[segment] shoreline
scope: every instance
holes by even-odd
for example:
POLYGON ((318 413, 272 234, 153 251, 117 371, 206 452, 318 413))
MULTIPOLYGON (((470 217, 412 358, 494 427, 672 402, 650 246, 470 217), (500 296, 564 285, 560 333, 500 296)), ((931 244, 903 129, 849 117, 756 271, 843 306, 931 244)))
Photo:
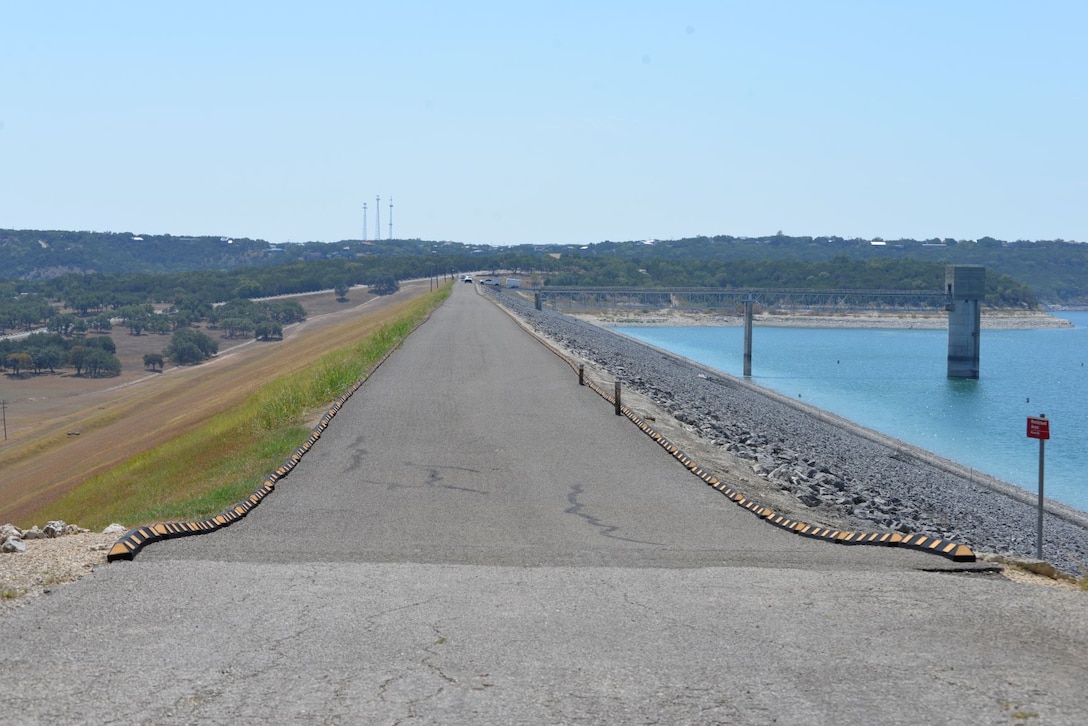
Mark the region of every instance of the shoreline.
MULTIPOLYGON (((798 311, 760 313, 753 315, 753 325, 765 327, 892 329, 946 329, 948 322, 946 313, 910 313, 870 311, 861 311, 830 314, 822 311, 798 311)), ((605 327, 741 327, 745 324, 741 315, 664 309, 656 311, 610 311, 566 313, 571 317, 605 327)), ((1043 311, 1005 312, 982 312, 981 327, 985 330, 1021 330, 1070 328, 1075 327, 1071 322, 1043 311)))

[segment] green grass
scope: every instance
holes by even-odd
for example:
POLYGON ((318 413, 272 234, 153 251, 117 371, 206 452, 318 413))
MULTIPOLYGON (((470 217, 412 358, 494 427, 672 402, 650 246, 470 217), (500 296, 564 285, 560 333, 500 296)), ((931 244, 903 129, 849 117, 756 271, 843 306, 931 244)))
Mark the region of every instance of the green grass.
POLYGON ((414 301, 397 318, 355 344, 328 353, 303 370, 263 385, 239 406, 212 418, 199 428, 137 456, 109 471, 94 477, 64 497, 37 513, 35 518, 72 520, 94 530, 115 522, 130 526, 169 520, 187 521, 207 518, 247 497, 308 438, 312 430, 306 420, 318 418, 357 381, 367 376, 381 360, 396 348, 450 293, 450 285, 414 301))

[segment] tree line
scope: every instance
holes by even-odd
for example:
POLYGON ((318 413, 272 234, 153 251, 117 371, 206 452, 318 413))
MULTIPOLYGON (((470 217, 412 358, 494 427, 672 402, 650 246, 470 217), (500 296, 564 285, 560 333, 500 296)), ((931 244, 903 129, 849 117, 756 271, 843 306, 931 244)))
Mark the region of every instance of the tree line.
MULTIPOLYGON (((761 261, 827 263, 839 258, 867 261, 914 260, 939 264, 977 264, 1029 287, 1041 303, 1088 305, 1088 245, 1063 240, 1007 241, 985 236, 975 240, 850 238, 831 236, 792 236, 781 233, 754 238, 722 235, 665 240, 605 241, 579 245, 545 244, 504 246, 412 239, 366 241, 346 240, 333 243, 273 244, 255 239, 61 231, 0 230, 0 281, 19 281, 18 291, 55 293, 22 285, 65 278, 103 275, 123 284, 114 291, 103 289, 103 296, 149 292, 155 300, 170 300, 180 287, 223 301, 256 289, 263 295, 289 294, 350 284, 386 285, 404 279, 472 271, 505 270, 539 273, 540 279, 554 282, 554 276, 577 274, 580 260, 588 258, 618 258, 635 264, 634 270, 651 268, 654 261, 756 262, 761 261), (154 290, 139 290, 132 276, 143 277, 154 290), (131 283, 138 289, 121 290, 131 283)), ((107 305, 119 302, 107 297, 107 305)))
POLYGON ((194 326, 202 325, 219 330, 228 338, 283 339, 283 325, 304 321, 306 312, 297 300, 255 301, 237 298, 219 306, 193 297, 181 298, 170 307, 158 310, 150 303, 124 305, 110 311, 94 306, 75 312, 63 312, 41 295, 18 297, 18 309, 36 311, 37 320, 27 316, 18 324, 26 329, 42 328, 27 335, 0 339, 0 363, 14 375, 56 373, 57 369, 72 368, 77 376, 104 377, 120 375, 121 366, 112 337, 103 334, 117 327, 126 328, 130 335, 156 334, 172 336, 162 353, 144 355, 145 368, 161 369, 167 359, 177 365, 191 365, 210 358, 218 352, 218 342, 194 326))
POLYGON ((69 338, 56 333, 38 332, 19 339, 0 339, 0 358, 13 375, 19 376, 31 373, 56 373, 59 368, 73 367, 77 376, 95 377, 108 377, 120 375, 122 365, 116 355, 116 345, 110 336, 93 336, 81 338, 69 338))

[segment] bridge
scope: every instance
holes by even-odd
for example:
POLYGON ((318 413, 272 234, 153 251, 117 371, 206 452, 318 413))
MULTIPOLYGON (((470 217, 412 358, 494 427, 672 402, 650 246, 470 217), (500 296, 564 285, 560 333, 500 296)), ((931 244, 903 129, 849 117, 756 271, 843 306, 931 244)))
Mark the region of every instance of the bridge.
POLYGON ((541 302, 556 310, 621 310, 670 308, 692 311, 728 311, 740 313, 746 303, 751 302, 766 310, 799 308, 846 312, 860 310, 943 310, 951 301, 950 293, 943 291, 857 289, 780 289, 758 288, 733 289, 715 288, 547 287, 535 291, 541 302))
POLYGON ((552 309, 569 312, 592 310, 644 310, 675 309, 694 312, 726 311, 744 316, 744 376, 751 376, 753 314, 757 306, 764 311, 799 309, 838 312, 873 310, 888 312, 948 311, 949 320, 948 378, 979 378, 980 305, 985 293, 985 268, 978 266, 950 266, 946 267, 946 285, 944 290, 820 289, 770 289, 766 288, 732 289, 715 288, 551 287, 534 290, 536 308, 541 310, 546 303, 552 309))

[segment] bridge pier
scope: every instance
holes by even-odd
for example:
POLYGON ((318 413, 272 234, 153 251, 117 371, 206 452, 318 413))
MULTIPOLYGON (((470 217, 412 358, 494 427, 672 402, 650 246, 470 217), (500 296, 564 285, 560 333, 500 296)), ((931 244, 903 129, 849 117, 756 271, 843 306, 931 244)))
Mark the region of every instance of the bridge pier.
POLYGON ((946 267, 946 289, 949 299, 947 306, 948 316, 948 335, 947 378, 979 379, 979 356, 981 303, 985 295, 985 268, 977 265, 951 265, 946 267))
POLYGON ((743 364, 743 373, 744 377, 751 377, 752 357, 752 341, 753 315, 754 299, 750 293, 748 297, 744 302, 744 341, 743 364))

